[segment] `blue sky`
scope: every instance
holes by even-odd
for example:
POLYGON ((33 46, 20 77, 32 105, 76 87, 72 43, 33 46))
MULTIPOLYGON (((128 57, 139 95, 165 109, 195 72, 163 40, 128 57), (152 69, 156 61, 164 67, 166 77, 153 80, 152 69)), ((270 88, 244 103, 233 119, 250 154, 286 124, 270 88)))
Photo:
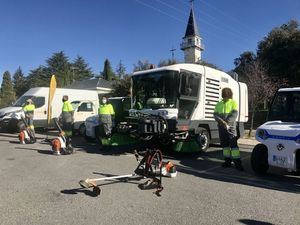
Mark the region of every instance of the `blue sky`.
MULTIPOLYGON (((114 69, 120 60, 124 63, 128 72, 132 72, 133 66, 138 60, 148 60, 156 65, 162 59, 171 58, 170 48, 176 48, 175 58, 183 61, 183 53, 179 47, 186 28, 190 7, 189 0, 37 0, 0 0, 0 80, 1 82, 4 71, 8 70, 13 74, 20 65, 27 76, 29 71, 41 65, 45 65, 45 60, 55 52, 62 51, 72 60, 78 55, 82 56, 87 62, 95 73, 102 71, 105 58, 110 60, 114 69)), ((205 48, 202 59, 215 64, 225 71, 233 68, 233 60, 239 56, 242 52, 248 50, 255 51, 258 43, 271 29, 293 19, 300 21, 300 0, 194 0, 194 6, 196 18, 205 48)))

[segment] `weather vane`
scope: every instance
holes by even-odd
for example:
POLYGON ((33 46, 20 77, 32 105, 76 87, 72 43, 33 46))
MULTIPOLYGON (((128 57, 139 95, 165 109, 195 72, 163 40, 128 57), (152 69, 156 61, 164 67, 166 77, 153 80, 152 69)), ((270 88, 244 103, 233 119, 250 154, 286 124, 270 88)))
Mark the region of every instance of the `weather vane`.
POLYGON ((190 3, 193 8, 193 2, 196 0, 189 0, 190 3))
POLYGON ((173 46, 171 50, 170 50, 172 53, 171 52, 172 56, 172 61, 174 61, 174 51, 176 50, 173 46))

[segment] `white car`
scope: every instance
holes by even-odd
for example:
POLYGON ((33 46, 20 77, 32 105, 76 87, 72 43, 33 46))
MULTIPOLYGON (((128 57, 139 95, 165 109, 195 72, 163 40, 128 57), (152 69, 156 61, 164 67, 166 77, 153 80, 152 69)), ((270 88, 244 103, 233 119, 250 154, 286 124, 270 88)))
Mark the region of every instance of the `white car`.
POLYGON ((256 129, 256 138, 260 143, 254 147, 251 157, 251 162, 252 168, 256 173, 261 174, 267 172, 270 166, 284 168, 291 172, 292 171, 300 171, 300 88, 289 88, 279 89, 274 98, 268 114, 268 121, 256 129))
MULTIPOLYGON (((113 106, 115 113, 115 117, 114 124, 116 124, 123 120, 127 115, 128 117, 128 112, 131 107, 131 101, 130 97, 111 97, 107 99, 109 99, 109 104, 110 102, 113 106)), ((100 141, 99 136, 100 138, 99 121, 99 117, 100 116, 96 115, 95 116, 91 116, 86 119, 85 122, 85 139, 88 141, 93 141, 95 140, 100 141)))

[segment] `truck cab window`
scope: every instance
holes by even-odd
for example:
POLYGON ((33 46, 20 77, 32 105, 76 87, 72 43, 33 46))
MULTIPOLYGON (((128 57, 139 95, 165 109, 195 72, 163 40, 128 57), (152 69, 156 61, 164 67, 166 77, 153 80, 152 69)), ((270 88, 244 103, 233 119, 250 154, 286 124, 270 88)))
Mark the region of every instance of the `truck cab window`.
POLYGON ((182 72, 181 87, 181 94, 187 96, 197 97, 198 95, 199 86, 200 82, 200 77, 195 74, 184 72, 183 74, 182 72))

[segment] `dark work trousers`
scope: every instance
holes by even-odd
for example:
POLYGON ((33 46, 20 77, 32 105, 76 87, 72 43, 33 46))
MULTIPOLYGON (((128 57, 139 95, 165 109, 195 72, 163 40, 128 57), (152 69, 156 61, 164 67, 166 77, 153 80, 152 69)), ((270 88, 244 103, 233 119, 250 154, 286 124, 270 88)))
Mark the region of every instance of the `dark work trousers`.
POLYGON ((225 159, 229 159, 232 158, 233 160, 238 159, 240 159, 240 155, 239 148, 237 142, 238 137, 234 135, 234 132, 229 132, 225 126, 218 126, 220 142, 223 149, 223 155, 225 159))
POLYGON ((112 119, 112 115, 110 114, 101 114, 100 116, 99 114, 100 123, 100 127, 99 125, 100 130, 100 134, 102 133, 101 130, 101 124, 102 126, 104 131, 104 135, 107 137, 109 137, 111 135, 112 131, 112 125, 113 127, 112 119))

